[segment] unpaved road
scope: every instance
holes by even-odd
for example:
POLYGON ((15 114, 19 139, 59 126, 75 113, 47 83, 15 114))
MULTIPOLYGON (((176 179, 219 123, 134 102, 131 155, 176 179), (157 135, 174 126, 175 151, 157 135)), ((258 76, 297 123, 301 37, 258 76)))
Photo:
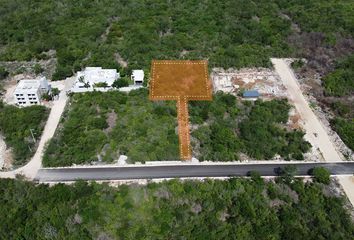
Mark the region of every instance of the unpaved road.
POLYGON ((38 171, 41 167, 42 163, 42 158, 45 145, 53 136, 58 125, 61 115, 63 112, 68 98, 65 92, 70 89, 72 85, 74 78, 68 78, 65 82, 65 88, 60 92, 59 99, 54 101, 46 124, 40 140, 39 145, 35 154, 29 162, 24 166, 12 171, 4 172, 0 172, 0 178, 14 178, 18 174, 24 175, 27 179, 34 179, 38 171))
MULTIPOLYGON (((308 103, 303 95, 297 80, 293 72, 285 61, 284 59, 278 59, 272 58, 271 60, 277 73, 278 73, 284 84, 287 89, 289 96, 289 100, 294 104, 302 119, 304 123, 303 127, 306 132, 305 139, 310 142, 313 147, 319 149, 322 154, 325 161, 328 162, 332 162, 343 161, 338 152, 337 152, 326 131, 319 120, 311 109, 308 103)), ((353 206, 354 206, 354 177, 347 176, 349 177, 340 177, 339 181, 353 206)))

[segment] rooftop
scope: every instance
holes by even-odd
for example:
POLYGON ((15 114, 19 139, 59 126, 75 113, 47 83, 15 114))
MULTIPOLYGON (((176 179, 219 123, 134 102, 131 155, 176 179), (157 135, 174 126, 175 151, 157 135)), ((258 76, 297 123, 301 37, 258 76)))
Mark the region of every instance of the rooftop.
POLYGON ((41 85, 41 81, 45 80, 45 77, 41 77, 43 78, 34 79, 30 79, 20 80, 17 85, 16 88, 17 92, 19 90, 37 90, 41 85))
POLYGON ((132 73, 133 79, 137 81, 143 81, 144 79, 144 71, 142 70, 133 70, 132 73))
POLYGON ((259 94, 258 90, 246 90, 245 92, 244 90, 243 97, 258 97, 260 96, 260 92, 259 94))
POLYGON ((113 83, 113 81, 117 79, 119 76, 116 69, 103 69, 100 67, 86 67, 84 71, 80 72, 79 71, 78 77, 83 76, 84 76, 85 81, 90 83, 93 84, 101 82, 104 82, 113 83))

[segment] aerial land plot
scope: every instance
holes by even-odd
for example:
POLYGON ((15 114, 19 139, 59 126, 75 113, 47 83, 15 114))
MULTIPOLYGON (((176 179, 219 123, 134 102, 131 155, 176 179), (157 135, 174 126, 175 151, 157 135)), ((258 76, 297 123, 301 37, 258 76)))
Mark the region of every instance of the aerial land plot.
POLYGON ((0 158, 4 157, 5 168, 17 167, 25 164, 34 154, 38 146, 38 141, 40 138, 49 114, 49 109, 43 106, 32 106, 21 108, 15 107, 17 106, 8 105, 0 101, 0 134, 4 139, 0 139, 0 145, 5 143, 8 154, 3 154, 6 156, 0 156, 0 158))
POLYGON ((192 156, 191 155, 189 122, 188 103, 189 100, 211 100, 212 98, 211 81, 209 80, 208 73, 207 61, 201 60, 153 60, 151 69, 152 77, 150 87, 150 100, 177 100, 178 125, 180 152, 180 158, 184 160, 190 160, 192 156))
MULTIPOLYGON (((149 101, 147 89, 139 89, 128 94, 114 91, 105 93, 95 92, 83 94, 74 94, 57 130, 54 137, 48 145, 43 160, 43 166, 69 166, 74 164, 111 163, 117 160, 121 154, 128 156, 128 162, 132 163, 137 162, 168 160, 179 160, 179 153, 176 104, 171 101, 149 101)), ((303 132, 289 130, 285 127, 290 107, 286 100, 274 100, 266 102, 259 101, 253 102, 244 102, 237 100, 235 96, 223 93, 216 93, 213 101, 194 101, 189 103, 191 131, 191 146, 192 156, 204 161, 230 161, 241 160, 240 155, 247 155, 252 159, 270 159, 278 154, 287 159, 304 159, 303 153, 308 151, 310 146, 303 138, 303 132)))
POLYGON ((105 93, 97 92, 73 95, 68 108, 64 115, 53 139, 50 141, 43 159, 44 166, 68 166, 74 164, 107 163, 111 163, 119 158, 119 154, 127 155, 131 163, 138 161, 142 162, 153 160, 174 160, 178 159, 178 139, 175 130, 177 124, 176 119, 176 110, 175 105, 171 102, 153 102, 148 100, 148 92, 144 89, 133 91, 128 94, 115 91, 105 93))

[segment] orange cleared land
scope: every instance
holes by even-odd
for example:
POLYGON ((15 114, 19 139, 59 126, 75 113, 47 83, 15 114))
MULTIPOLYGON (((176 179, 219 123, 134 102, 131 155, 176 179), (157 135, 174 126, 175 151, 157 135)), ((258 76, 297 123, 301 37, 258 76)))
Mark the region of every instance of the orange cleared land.
POLYGON ((176 100, 177 102, 180 154, 181 159, 186 160, 191 160, 190 134, 189 125, 188 102, 190 100, 212 100, 212 86, 208 74, 208 70, 207 61, 203 60, 152 60, 151 73, 150 92, 149 96, 150 100, 176 100))

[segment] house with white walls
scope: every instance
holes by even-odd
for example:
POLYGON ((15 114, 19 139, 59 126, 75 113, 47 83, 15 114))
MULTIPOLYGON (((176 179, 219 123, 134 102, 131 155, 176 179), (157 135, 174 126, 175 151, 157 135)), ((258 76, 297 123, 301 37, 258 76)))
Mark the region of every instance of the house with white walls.
POLYGON ((134 85, 142 85, 144 81, 144 71, 142 70, 133 70, 132 72, 131 79, 134 83, 134 85))
POLYGON ((75 81, 71 90, 71 92, 88 92, 96 90, 97 91, 107 91, 111 89, 113 84, 116 80, 120 78, 119 72, 115 69, 103 69, 100 67, 87 67, 82 71, 78 71, 75 81))
POLYGON ((36 79, 29 79, 21 80, 19 81, 13 94, 15 99, 16 104, 20 106, 28 106, 38 104, 40 104, 42 95, 49 92, 50 90, 50 85, 49 85, 47 80, 44 76, 40 78, 36 79))

